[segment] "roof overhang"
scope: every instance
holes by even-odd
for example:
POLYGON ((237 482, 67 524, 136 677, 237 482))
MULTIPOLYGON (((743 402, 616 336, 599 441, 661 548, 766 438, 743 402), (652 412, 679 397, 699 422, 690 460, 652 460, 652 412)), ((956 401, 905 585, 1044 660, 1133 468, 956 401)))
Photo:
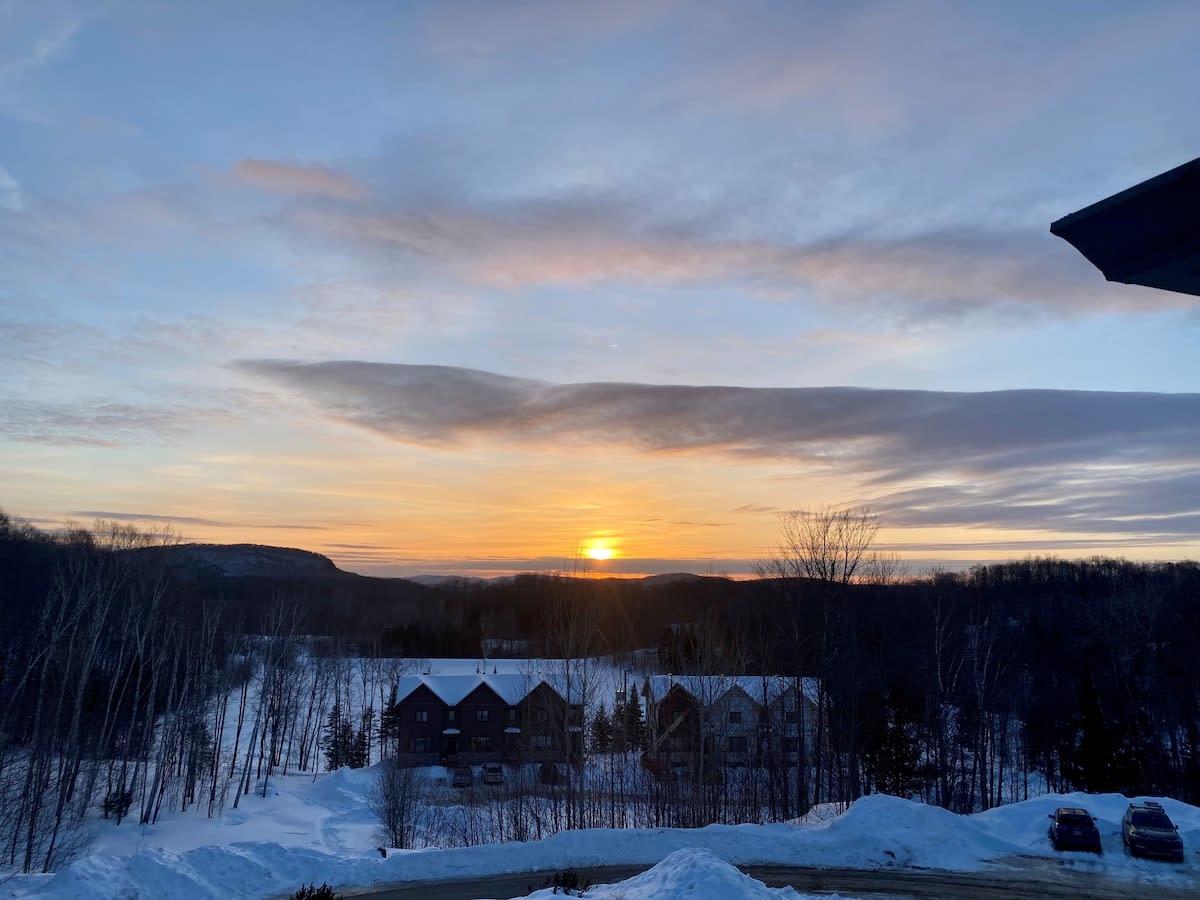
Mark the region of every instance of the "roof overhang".
POLYGON ((1200 159, 1195 159, 1051 223, 1051 233, 1068 241, 1110 280, 1200 296, 1200 159))

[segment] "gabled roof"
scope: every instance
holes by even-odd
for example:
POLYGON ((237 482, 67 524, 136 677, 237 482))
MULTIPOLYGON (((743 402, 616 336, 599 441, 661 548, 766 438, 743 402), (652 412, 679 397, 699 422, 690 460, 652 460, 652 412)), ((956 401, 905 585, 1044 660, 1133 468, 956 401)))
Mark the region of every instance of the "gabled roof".
MULTIPOLYGON (((761 676, 737 675, 652 675, 645 678, 653 699, 658 702, 673 688, 684 690, 694 699, 703 705, 710 705, 720 700, 732 690, 740 690, 754 703, 770 706, 786 693, 793 688, 795 679, 790 676, 773 675, 761 676)), ((818 680, 811 678, 803 678, 802 686, 806 699, 815 704, 818 694, 818 680)))
POLYGON ((520 674, 467 674, 429 675, 405 675, 399 681, 395 700, 400 703, 421 686, 426 687, 448 706, 457 706, 474 691, 483 685, 496 694, 506 705, 517 706, 533 689, 547 680, 540 676, 528 676, 520 674))
POLYGON ((593 675, 587 679, 577 674, 573 674, 569 677, 561 671, 541 673, 538 677, 540 681, 556 692, 559 696, 574 706, 582 703, 585 686, 592 688, 592 693, 596 693, 596 679, 593 675))

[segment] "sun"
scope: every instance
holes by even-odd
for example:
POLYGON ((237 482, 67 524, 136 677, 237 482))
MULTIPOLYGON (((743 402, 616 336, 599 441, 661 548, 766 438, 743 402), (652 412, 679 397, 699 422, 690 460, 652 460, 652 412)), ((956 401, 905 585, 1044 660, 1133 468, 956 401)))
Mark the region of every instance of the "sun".
POLYGON ((615 558, 618 554, 612 538, 604 535, 583 540, 581 550, 582 556, 592 561, 603 562, 615 558))

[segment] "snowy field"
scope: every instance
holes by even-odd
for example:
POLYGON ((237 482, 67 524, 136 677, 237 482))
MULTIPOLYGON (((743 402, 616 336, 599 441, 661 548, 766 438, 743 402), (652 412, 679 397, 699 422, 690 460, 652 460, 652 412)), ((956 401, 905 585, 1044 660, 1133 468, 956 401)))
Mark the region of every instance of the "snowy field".
POLYGON ((864 868, 921 867, 965 872, 1018 870, 1033 858, 1057 859, 1071 867, 1130 883, 1172 885, 1200 890, 1200 808, 1165 799, 1163 803, 1183 836, 1187 860, 1181 865, 1127 858, 1120 843, 1119 822, 1129 800, 1118 795, 1047 796, 964 818, 941 809, 881 795, 862 798, 841 815, 816 814, 799 823, 710 827, 702 829, 596 830, 562 832, 542 841, 441 850, 392 851, 385 860, 376 849, 377 824, 364 806, 373 771, 344 769, 330 774, 277 777, 268 797, 245 796, 240 807, 212 820, 189 813, 168 815, 152 828, 98 822, 91 854, 52 876, 18 876, 0 887, 0 898, 177 898, 286 896, 304 883, 327 881, 338 888, 549 869, 574 869, 623 864, 661 865, 616 887, 589 890, 588 897, 793 898, 805 895, 768 889, 724 863, 864 868), (1054 852, 1046 839, 1047 815, 1058 805, 1086 806, 1099 818, 1105 855, 1054 852))
MULTIPOLYGON (((366 807, 375 769, 343 769, 333 773, 272 775, 265 798, 253 792, 211 819, 196 809, 183 813, 166 811, 154 825, 94 821, 88 854, 54 875, 0 878, 0 899, 153 900, 157 898, 284 898, 304 884, 327 882, 340 889, 441 879, 461 879, 540 870, 576 870, 618 865, 654 867, 617 885, 596 885, 585 896, 602 900, 676 900, 706 898, 793 900, 810 896, 790 889, 770 889, 733 868, 730 863, 875 869, 915 868, 1025 875, 1031 862, 1057 864, 1138 888, 1156 884, 1200 891, 1200 809, 1170 800, 1162 801, 1183 836, 1187 860, 1180 865, 1127 858, 1120 841, 1119 822, 1129 801, 1122 796, 1049 795, 965 818, 935 807, 884 796, 864 797, 845 811, 829 806, 817 808, 801 821, 766 825, 711 826, 702 829, 582 830, 560 832, 541 841, 390 852, 385 860, 378 851, 379 823, 366 807), (1046 838, 1047 815, 1060 805, 1088 807, 1099 820, 1105 852, 1102 857, 1053 851, 1046 838)), ((392 669, 436 675, 552 673, 562 661, 424 659, 396 661, 392 669)), ((592 661, 596 702, 610 704, 617 690, 644 676, 609 660, 592 661)), ((352 705, 369 703, 374 692, 355 661, 344 672, 352 705)), ((431 792, 451 821, 464 794, 436 785, 431 792)), ((231 715, 236 708, 236 693, 227 700, 231 715)), ((529 896, 553 897, 548 888, 529 896)), ((473 795, 478 802, 488 788, 473 795)))

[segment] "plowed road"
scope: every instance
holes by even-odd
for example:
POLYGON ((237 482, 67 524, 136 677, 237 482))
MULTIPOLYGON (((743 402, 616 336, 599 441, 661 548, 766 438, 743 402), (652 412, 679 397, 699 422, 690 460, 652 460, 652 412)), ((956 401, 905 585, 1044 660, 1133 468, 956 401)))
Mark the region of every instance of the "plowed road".
MULTIPOLYGON (((742 866, 741 870, 772 887, 792 886, 800 891, 823 893, 838 892, 851 897, 899 897, 974 900, 1057 898, 1108 900, 1152 897, 1156 900, 1193 900, 1200 895, 1200 876, 1191 887, 1170 887, 1144 882, 1115 880, 1097 874, 1074 871, 1051 860, 1012 860, 1014 867, 980 874, 904 868, 874 870, 775 866, 742 866)), ((451 881, 411 882, 389 887, 362 888, 344 892, 347 898, 373 898, 377 900, 467 900, 520 897, 542 886, 554 871, 540 871, 451 881)), ((579 873, 597 884, 618 882, 645 870, 648 866, 617 866, 581 869, 579 873)))

